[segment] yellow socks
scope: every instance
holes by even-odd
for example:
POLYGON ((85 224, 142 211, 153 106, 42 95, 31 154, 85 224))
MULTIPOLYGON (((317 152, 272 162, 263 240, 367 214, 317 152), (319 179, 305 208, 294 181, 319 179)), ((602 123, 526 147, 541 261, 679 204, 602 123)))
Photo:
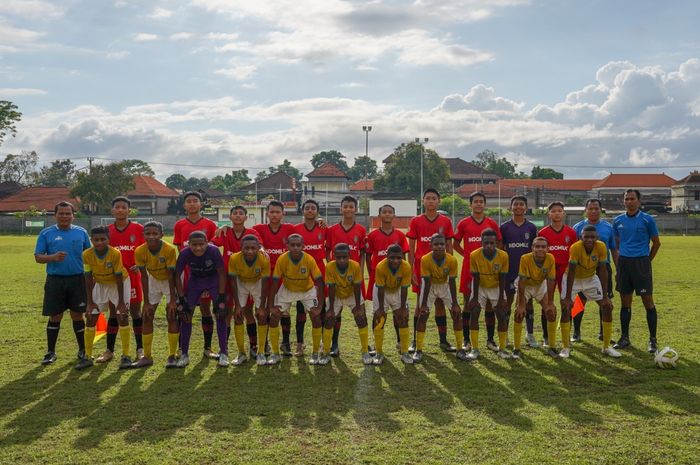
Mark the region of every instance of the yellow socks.
POLYGON ((363 327, 365 328, 358 328, 358 332, 361 346, 361 353, 365 354, 368 350, 368 326, 363 327))
MULTIPOLYGON (((385 318, 382 317, 374 327, 374 332, 375 348, 378 353, 383 353, 384 326, 385 318)), ((400 336, 402 345, 404 341, 404 337, 401 332, 402 327, 400 330, 400 336)), ((408 331, 408 328, 405 329, 408 331)))
POLYGON ((257 329, 257 347, 259 352, 264 353, 265 349, 265 343, 267 335, 268 329, 268 325, 258 324, 257 329))
POLYGON ((514 349, 521 350, 522 332, 522 328, 523 326, 522 322, 518 323, 519 322, 514 322, 514 349))
POLYGON ((95 333, 96 332, 95 327, 85 327, 83 338, 84 337, 85 354, 88 359, 92 357, 93 348, 95 333))
POLYGON ((332 336, 334 329, 332 328, 329 329, 324 327, 322 330, 323 348, 323 352, 326 354, 330 353, 332 342, 332 336))
POLYGON ((423 349, 425 336, 425 332, 423 331, 417 331, 416 334, 416 350, 418 351, 422 351, 423 349))
POLYGON ((507 331, 498 331, 499 347, 500 350, 504 350, 506 349, 507 335, 507 331))
POLYGON ((143 344, 144 356, 147 358, 151 359, 152 357, 152 351, 153 333, 147 334, 145 332, 142 336, 143 340, 143 344))
POLYGON ((473 349, 479 350, 479 330, 470 329, 470 341, 473 349))
POLYGON ((129 356, 130 351, 130 347, 131 327, 127 325, 125 326, 120 326, 119 331, 122 347, 122 352, 124 356, 129 356))
POLYGON ((461 350, 461 349, 463 345, 463 334, 461 330, 456 330, 455 328, 454 333, 455 333, 456 345, 457 350, 461 350))
POLYGON ((570 335, 571 325, 570 321, 568 322, 560 322, 561 330, 562 344, 563 348, 569 348, 570 340, 570 335))
POLYGON ((279 325, 274 327, 269 326, 269 336, 271 348, 273 354, 279 355, 280 351, 279 345, 280 327, 279 325))
POLYGON ((551 322, 547 320, 548 339, 548 343, 551 348, 554 348, 556 344, 556 332, 557 324, 556 320, 551 322))
MULTIPOLYGON (((403 327, 405 328, 399 328, 399 335, 400 339, 401 353, 403 354, 408 352, 409 345, 410 331, 408 327, 403 327)), ((382 331, 382 335, 383 337, 383 333, 382 331)))
POLYGON ((243 324, 234 324, 234 335, 237 347, 239 353, 245 353, 245 329, 243 324))
POLYGON ((175 356, 177 351, 179 340, 179 331, 178 333, 174 333, 168 332, 168 341, 169 355, 171 356, 175 356))
POLYGON ((602 324, 603 341, 602 341, 604 349, 608 348, 612 333, 612 322, 607 322, 603 321, 602 324))
MULTIPOLYGON (((322 333, 322 328, 320 327, 318 328, 312 328, 312 353, 317 354, 319 353, 322 333)), ((330 350, 330 347, 328 347, 328 350, 330 350)), ((331 335, 332 337, 332 332, 331 335)))

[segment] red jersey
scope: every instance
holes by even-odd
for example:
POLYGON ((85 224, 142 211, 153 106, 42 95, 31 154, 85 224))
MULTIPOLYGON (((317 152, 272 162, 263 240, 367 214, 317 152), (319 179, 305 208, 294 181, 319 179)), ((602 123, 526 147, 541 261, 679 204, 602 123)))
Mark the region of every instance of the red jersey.
POLYGON ((335 260, 333 250, 338 243, 347 243, 350 249, 350 259, 360 263, 360 253, 365 249, 366 232, 365 228, 361 225, 354 223, 347 231, 340 222, 328 228, 326 235, 326 249, 331 251, 331 260, 335 260))
POLYGON ((303 237, 304 244, 303 251, 313 257, 324 277, 325 277, 325 245, 327 228, 320 228, 316 223, 311 230, 307 229, 305 223, 299 223, 294 226, 295 232, 303 237))
POLYGON ((174 226, 174 233, 173 244, 177 246, 181 252, 181 250, 188 246, 188 239, 190 234, 195 231, 200 231, 205 233, 207 241, 211 241, 214 237, 217 226, 212 220, 201 216, 195 223, 186 218, 177 221, 174 226))
POLYGON ((372 276, 375 269, 379 262, 387 257, 387 248, 391 245, 396 244, 400 245, 404 254, 409 252, 408 242, 404 233, 394 227, 392 232, 387 234, 380 229, 374 230, 367 235, 365 246, 365 252, 371 256, 370 261, 370 272, 372 276))
POLYGON ((256 224, 253 228, 258 234, 261 237, 263 246, 270 259, 271 269, 273 271, 278 258, 287 251, 287 237, 296 232, 294 225, 290 223, 282 223, 279 228, 275 233, 271 228, 269 224, 256 224))
POLYGON ((241 239, 247 235, 253 235, 257 237, 262 244, 262 239, 256 230, 249 228, 245 228, 240 235, 236 235, 232 227, 229 227, 226 231, 226 233, 212 239, 211 243, 217 246, 222 247, 224 251, 223 255, 225 267, 227 269, 230 256, 237 252, 241 251, 241 239))
POLYGON ((135 248, 144 243, 144 227, 140 224, 135 222, 129 221, 127 225, 124 229, 120 230, 113 224, 109 224, 109 245, 120 251, 122 259, 123 265, 128 269, 135 265, 135 259, 134 254, 135 248))
POLYGON ((422 257, 431 251, 430 241, 432 236, 437 233, 443 234, 448 242, 454 236, 453 227, 449 218, 440 214, 433 220, 429 220, 424 213, 411 219, 409 226, 409 230, 406 235, 410 239, 416 240, 415 255, 415 260, 418 264, 422 257))
POLYGON ((546 238, 548 242, 548 252, 554 254, 555 262, 557 268, 568 266, 569 260, 569 248, 578 240, 577 235, 574 229, 567 225, 563 225, 562 230, 556 231, 551 225, 543 228, 539 231, 538 235, 546 238))

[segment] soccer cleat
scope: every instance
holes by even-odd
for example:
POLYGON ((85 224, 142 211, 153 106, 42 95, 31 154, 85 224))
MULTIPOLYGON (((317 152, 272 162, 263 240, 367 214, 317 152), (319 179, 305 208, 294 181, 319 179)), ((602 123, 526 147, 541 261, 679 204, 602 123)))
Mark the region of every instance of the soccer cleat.
POLYGON ((330 363, 331 359, 331 358, 329 355, 323 354, 319 357, 318 361, 318 365, 327 365, 330 363))
MULTIPOLYGON (((582 342, 582 339, 580 334, 575 333, 571 336, 570 341, 570 342, 574 343, 578 343, 582 342)), ((602 336, 600 338, 602 341, 602 336)))
POLYGON ((296 342, 296 349, 294 353, 294 356, 298 357, 302 357, 304 354, 305 345, 302 343, 298 342, 297 344, 296 342))
POLYGON ((467 355, 467 360, 470 361, 474 361, 478 359, 480 355, 480 353, 479 349, 475 349, 473 348, 467 355))
POLYGON ((512 358, 510 353, 504 350, 499 350, 497 353, 498 357, 499 357, 502 359, 508 359, 512 358))
POLYGON ((376 356, 376 350, 370 345, 368 345, 368 353, 373 357, 375 354, 376 356))
POLYGON ((528 333, 526 336, 526 341, 527 345, 531 348, 539 348, 540 346, 533 334, 528 333))
POLYGON ((239 366, 245 363, 248 359, 248 358, 244 352, 239 352, 235 359, 232 362, 234 366, 239 366))
POLYGON ((571 351, 570 348, 562 348, 560 352, 559 353, 559 357, 564 358, 569 358, 570 356, 571 351))
MULTIPOLYGON (((381 353, 377 353, 373 358, 373 365, 382 365, 384 361, 385 356, 381 353)), ((412 358, 409 353, 407 357, 411 357, 411 364, 412 362, 412 358)), ((403 359, 403 354, 402 356, 402 361, 403 359)))
POLYGON ((362 354, 362 360, 364 365, 372 365, 373 361, 373 356, 368 352, 362 354))
POLYGON ((76 358, 79 360, 83 359, 86 356, 84 351, 83 350, 79 350, 77 353, 76 358))
POLYGON ((256 359, 258 354, 257 353, 257 347, 250 347, 249 352, 249 358, 252 360, 256 359))
POLYGON ((619 358, 623 355, 620 352, 611 347, 608 347, 601 350, 602 353, 609 356, 613 358, 619 358))
POLYGON ((413 340, 410 345, 408 351, 410 353, 414 353, 416 350, 416 344, 415 340, 413 340))
POLYGON ((279 354, 275 354, 273 353, 268 357, 267 362, 268 365, 276 365, 280 363, 281 361, 281 357, 279 354))
POLYGON ((512 358, 515 359, 521 359, 523 354, 522 355, 522 351, 518 349, 514 349, 511 355, 512 358))
POLYGON ((550 347, 550 348, 547 349, 546 354, 550 356, 550 357, 557 358, 559 357, 559 354, 555 348, 550 347))
POLYGON ((462 350, 467 353, 471 351, 472 347, 470 342, 469 341, 465 341, 462 346, 462 350))
POLYGON ((628 337, 624 336, 623 336, 613 345, 614 349, 619 350, 624 349, 632 345, 628 337))
POLYGON ((177 368, 177 364, 178 362, 175 356, 171 355, 170 355, 167 360, 165 366, 166 369, 177 368))
POLYGON ((494 352, 498 352, 499 350, 499 346, 492 340, 487 340, 487 344, 486 345, 488 349, 494 352))
POLYGON ((122 355, 121 359, 120 360, 119 369, 127 369, 132 368, 132 364, 133 362, 131 358, 130 357, 126 355, 122 355))
POLYGON ((544 339, 541 344, 541 347, 544 349, 548 349, 550 347, 547 340, 545 339, 544 339))
POLYGON ((442 341, 444 342, 440 342, 440 349, 445 352, 450 352, 448 353, 456 352, 456 348, 448 342, 446 341, 442 341))
POLYGON ((153 360, 144 356, 140 357, 136 361, 132 363, 131 368, 141 368, 148 367, 152 365, 153 365, 153 360))
POLYGON ((57 360, 57 356, 55 352, 50 351, 45 354, 45 355, 42 361, 41 362, 42 365, 48 365, 53 363, 57 360))
POLYGON ((648 341, 647 352, 654 354, 657 350, 657 342, 656 338, 650 338, 649 343, 648 341))
POLYGON ((468 360, 467 353, 467 352, 465 349, 461 349, 456 352, 456 357, 457 359, 465 361, 468 360))
POLYGON ((209 359, 218 360, 220 354, 217 353, 211 350, 211 348, 205 348, 203 352, 203 358, 209 359))
POLYGON ((75 367, 76 370, 80 371, 82 370, 93 366, 93 361, 92 359, 87 357, 82 357, 78 362, 75 367))
POLYGON ((318 365, 319 363, 319 354, 317 353, 312 353, 309 360, 309 364, 312 365, 318 365))
POLYGON ((259 366, 263 366, 267 364, 267 359, 265 355, 263 354, 257 354, 256 359, 256 364, 259 366))
POLYGON ((422 350, 416 350, 413 355, 413 359, 414 363, 419 363, 423 361, 424 355, 422 350))
POLYGON ((136 358, 137 360, 143 358, 144 356, 144 351, 141 347, 141 349, 137 349, 136 354, 136 358))
POLYGON ((229 366, 229 364, 228 355, 224 353, 220 353, 219 355, 218 362, 218 366, 224 368, 229 366))
MULTIPOLYGON (((400 360, 405 364, 414 364, 414 361, 412 355, 407 352, 403 354, 401 354, 400 360)), ((382 355, 382 359, 383 361, 383 357, 382 355)), ((382 362, 378 363, 381 364, 381 363, 382 362)), ((376 356, 375 359, 376 361, 376 356)))
POLYGON ((189 357, 187 353, 182 353, 179 359, 178 359, 176 367, 179 368, 185 368, 188 364, 189 366, 189 357))
POLYGON ((280 351, 283 356, 287 356, 288 357, 292 356, 291 348, 290 343, 281 343, 280 346, 280 351))
POLYGON ((339 346, 337 342, 331 344, 331 348, 329 354, 332 357, 338 357, 340 354, 339 346))
POLYGON ((95 361, 97 362, 95 363, 105 363, 109 361, 114 357, 114 353, 109 350, 107 350, 101 354, 95 361))

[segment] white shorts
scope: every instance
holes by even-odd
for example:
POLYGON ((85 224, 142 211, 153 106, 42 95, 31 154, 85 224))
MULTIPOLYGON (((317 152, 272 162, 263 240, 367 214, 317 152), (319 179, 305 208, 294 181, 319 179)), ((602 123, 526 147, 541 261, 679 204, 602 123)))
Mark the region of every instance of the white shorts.
MULTIPOLYGON (((99 283, 95 283, 93 288, 92 295, 93 302, 97 305, 100 311, 108 310, 108 304, 111 302, 114 306, 118 305, 119 297, 116 283, 111 283, 105 284, 99 283)), ((130 278, 127 277, 123 282, 123 302, 128 306, 130 302, 131 288, 130 278)))
POLYGON ((292 303, 298 301, 302 303, 307 312, 311 310, 311 308, 319 306, 319 302, 317 298, 316 287, 313 287, 309 290, 305 292, 293 292, 289 290, 283 285, 281 285, 275 297, 274 306, 279 307, 282 313, 288 314, 292 303))
MULTIPOLYGON (((526 301, 528 301, 532 298, 539 303, 543 301, 547 295, 547 281, 545 280, 537 286, 524 286, 524 296, 526 301)), ((520 278, 516 278, 515 283, 515 287, 517 291, 519 284, 520 278)))
MULTIPOLYGON (((343 308, 347 307, 351 309, 355 307, 355 295, 350 296, 345 298, 340 298, 336 297, 334 301, 334 306, 333 311, 337 316, 343 308)), ((363 306, 364 300, 361 296, 360 301, 360 305, 363 306)), ((330 307, 328 299, 326 303, 326 308, 330 307)))
POLYGON ((149 288, 148 297, 148 301, 153 305, 158 305, 161 301, 164 296, 168 302, 171 299, 170 292, 169 280, 159 280, 148 274, 148 284, 149 288))
MULTIPOLYGON (((401 289, 396 290, 398 291, 392 292, 384 292, 384 309, 386 313, 399 309, 401 306, 401 289)), ((378 287, 374 284, 373 293, 373 312, 377 312, 379 308, 378 287)))
MULTIPOLYGON (((496 307, 499 299, 499 286, 491 288, 485 288, 480 286, 479 289, 478 302, 480 307, 485 311, 487 302, 491 302, 492 307, 492 311, 496 311, 496 307)), ((472 283, 472 296, 474 291, 473 288, 473 280, 472 283)))
MULTIPOLYGON (((435 283, 431 283, 430 291, 427 297, 427 305, 428 309, 433 308, 434 304, 437 299, 441 299, 443 302, 445 307, 448 311, 452 306, 452 300, 448 283, 437 284, 435 283)), ((418 306, 422 305, 424 294, 424 280, 423 282, 418 300, 418 306)))
MULTIPOLYGON (((572 300, 578 292, 582 292, 588 300, 592 300, 597 302, 603 299, 604 297, 601 283, 597 275, 593 275, 592 277, 583 279, 575 279, 572 288, 572 300)), ((561 293, 563 297, 567 295, 567 274, 564 274, 562 281, 562 291, 561 293)))
POLYGON ((248 297, 252 298, 255 307, 259 308, 261 304, 262 279, 257 281, 254 283, 247 283, 242 281, 238 278, 237 278, 238 299, 239 303, 244 307, 248 301, 248 297))

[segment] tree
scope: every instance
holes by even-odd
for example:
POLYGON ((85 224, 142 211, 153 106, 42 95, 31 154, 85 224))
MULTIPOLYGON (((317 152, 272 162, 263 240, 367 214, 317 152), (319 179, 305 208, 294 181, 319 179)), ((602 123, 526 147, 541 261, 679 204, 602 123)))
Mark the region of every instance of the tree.
POLYGON ((332 163, 334 165, 345 173, 347 174, 350 168, 345 160, 346 157, 340 152, 335 150, 328 151, 323 151, 316 154, 312 156, 311 164, 315 169, 328 162, 332 163))
POLYGON ((211 179, 211 187, 217 189, 224 191, 228 193, 232 193, 248 185, 252 182, 248 174, 248 170, 245 169, 233 170, 230 174, 228 173, 223 176, 219 175, 211 179))
POLYGON ((22 114, 18 111, 18 107, 11 102, 10 101, 0 100, 0 146, 4 141, 5 136, 9 134, 14 137, 16 133, 16 124, 21 120, 22 114))
POLYGON ((563 179, 564 177, 563 173, 561 173, 550 168, 541 168, 538 164, 532 168, 530 178, 535 179, 563 179))
MULTIPOLYGON (((420 196, 421 185, 420 181, 421 163, 421 144, 412 142, 398 147, 394 150, 392 163, 388 165, 383 174, 375 180, 375 190, 382 191, 409 193, 420 196)), ((447 163, 432 149, 424 149, 423 166, 424 180, 423 185, 424 189, 431 187, 441 190, 448 188, 450 173, 447 163)))
POLYGON ((45 187, 68 186, 72 185, 75 179, 76 173, 76 164, 71 160, 66 159, 62 160, 54 160, 49 165, 43 166, 35 176, 35 182, 40 185, 45 187))
POLYGON ((3 181, 13 181, 21 184, 23 180, 26 181, 31 178, 38 161, 38 154, 34 151, 29 152, 23 151, 18 155, 8 154, 4 161, 0 162, 0 176, 3 181))
POLYGON ((280 164, 275 167, 268 167, 269 175, 273 174, 277 172, 283 172, 294 178, 298 181, 300 181, 303 175, 296 167, 292 166, 290 161, 284 158, 284 161, 280 164))
POLYGON ((476 159, 471 162, 485 170, 507 179, 520 178, 524 178, 528 176, 521 172, 516 173, 517 163, 511 163, 507 158, 503 157, 499 158, 497 153, 487 149, 476 155, 476 159))
POLYGON ((134 187, 133 175, 129 173, 125 170, 122 162, 105 164, 99 164, 93 165, 92 169, 88 172, 78 172, 75 185, 69 193, 74 197, 78 197, 83 205, 88 205, 91 211, 98 212, 109 212, 111 207, 111 200, 118 195, 123 195, 134 187))
POLYGON ((362 155, 355 158, 353 166, 347 173, 352 181, 358 181, 365 178, 365 174, 368 179, 373 179, 377 177, 378 171, 377 161, 367 156, 362 155))
POLYGON ((184 175, 178 173, 170 175, 165 182, 166 186, 172 189, 183 189, 187 179, 184 175))
POLYGON ((451 194, 440 198, 439 209, 443 210, 448 212, 449 216, 454 217, 463 217, 467 216, 471 214, 471 209, 468 201, 462 198, 455 194, 451 194), (452 210, 454 205, 454 211, 452 210))
POLYGON ((183 191, 195 191, 201 189, 205 189, 210 187, 210 180, 205 177, 200 178, 194 177, 189 177, 183 185, 183 191))
POLYGON ((129 159, 121 162, 127 172, 133 176, 155 176, 155 173, 152 169, 148 163, 141 160, 135 159, 129 159))
POLYGON ((269 176, 272 173, 268 173, 268 171, 266 170, 260 170, 256 175, 254 181, 257 182, 258 182, 269 176))

